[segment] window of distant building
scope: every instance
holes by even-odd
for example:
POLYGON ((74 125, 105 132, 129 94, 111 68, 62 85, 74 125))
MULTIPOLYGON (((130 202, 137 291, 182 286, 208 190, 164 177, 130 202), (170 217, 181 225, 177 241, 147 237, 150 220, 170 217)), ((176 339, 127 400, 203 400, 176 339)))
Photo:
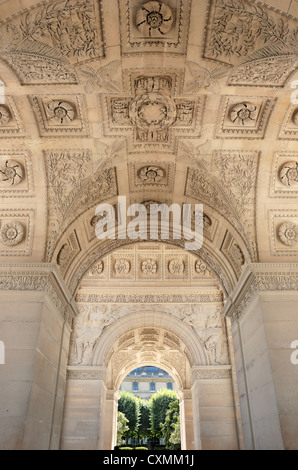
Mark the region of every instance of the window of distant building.
POLYGON ((167 383, 167 388, 168 390, 172 390, 172 383, 170 382, 171 383, 167 383))
POLYGON ((155 384, 156 383, 152 382, 150 384, 150 391, 155 391, 155 384))
POLYGON ((133 391, 138 391, 138 382, 133 382, 133 391))

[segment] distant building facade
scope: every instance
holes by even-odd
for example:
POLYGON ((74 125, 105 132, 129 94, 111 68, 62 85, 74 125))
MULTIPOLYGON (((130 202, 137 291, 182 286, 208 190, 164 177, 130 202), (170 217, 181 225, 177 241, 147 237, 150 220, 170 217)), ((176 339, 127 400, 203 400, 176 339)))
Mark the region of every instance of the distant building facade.
POLYGON ((173 378, 165 371, 157 367, 151 366, 146 366, 135 369, 127 375, 120 386, 119 390, 123 390, 128 391, 132 393, 140 398, 144 399, 148 399, 156 392, 162 389, 166 389, 171 390, 178 391, 178 388, 173 378))

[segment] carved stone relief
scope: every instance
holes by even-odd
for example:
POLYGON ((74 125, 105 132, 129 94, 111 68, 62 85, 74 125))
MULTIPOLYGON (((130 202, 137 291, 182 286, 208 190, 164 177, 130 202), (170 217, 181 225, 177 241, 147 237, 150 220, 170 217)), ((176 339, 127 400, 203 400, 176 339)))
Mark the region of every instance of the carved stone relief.
POLYGON ((280 225, 278 233, 279 238, 282 243, 288 246, 295 246, 298 242, 298 225, 295 224, 290 222, 286 222, 281 225, 280 225))
POLYGON ((66 58, 73 63, 79 63, 91 59, 103 57, 104 54, 102 36, 101 16, 99 6, 94 0, 80 0, 77 2, 71 2, 67 0, 59 0, 48 4, 44 4, 25 12, 2 26, 1 30, 4 40, 4 48, 7 53, 12 52, 38 54, 48 57, 58 59, 62 57, 66 58))
POLYGON ((282 166, 279 171, 279 177, 284 186, 293 186, 297 185, 298 181, 298 162, 296 161, 289 161, 282 165, 282 166))
POLYGON ((230 262, 234 269, 238 277, 239 277, 242 271, 242 268, 245 263, 245 258, 241 249, 231 234, 227 231, 224 240, 221 250, 226 256, 230 262))
POLYGON ((32 104, 37 118, 37 122, 41 137, 75 136, 87 136, 88 132, 87 121, 84 109, 85 104, 83 96, 69 96, 65 95, 56 98, 44 96, 36 96, 31 98, 32 104))
POLYGON ((25 235, 25 231, 23 225, 20 223, 15 221, 13 222, 9 222, 5 223, 1 226, 0 235, 0 239, 1 243, 7 246, 13 246, 17 245, 23 240, 25 235))
POLYGON ((220 107, 218 123, 216 129, 216 137, 219 138, 264 138, 267 124, 275 103, 275 99, 264 97, 255 97, 252 103, 245 99, 240 103, 238 98, 227 96, 222 98, 220 107))
POLYGON ((17 186, 23 179, 23 169, 21 164, 15 160, 6 160, 4 164, 0 167, 0 186, 17 186))
POLYGON ((0 137, 24 137, 24 131, 22 123, 14 98, 11 96, 5 95, 5 104, 0 104, 0 137))
POLYGON ((157 53, 162 52, 166 49, 169 53, 176 54, 181 54, 185 53, 189 28, 190 0, 170 0, 166 2, 155 1, 155 0, 147 2, 142 0, 127 0, 124 2, 119 0, 120 20, 121 44, 122 54, 137 53, 142 53, 148 51, 157 53))
POLYGON ((0 106, 0 125, 1 127, 6 125, 7 124, 11 121, 11 115, 7 106, 1 105, 0 106))
POLYGON ((63 243, 57 254, 56 261, 59 267, 62 274, 66 272, 67 268, 71 262, 75 257, 81 250, 76 231, 73 231, 69 236, 66 241, 66 243, 63 243))
POLYGON ((279 139, 283 139, 294 140, 298 139, 298 112, 297 105, 291 104, 288 108, 284 118, 281 125, 279 135, 279 139))
POLYGON ((151 259, 149 258, 144 260, 143 260, 141 264, 141 270, 144 275, 154 275, 157 273, 158 267, 157 261, 155 259, 151 259))

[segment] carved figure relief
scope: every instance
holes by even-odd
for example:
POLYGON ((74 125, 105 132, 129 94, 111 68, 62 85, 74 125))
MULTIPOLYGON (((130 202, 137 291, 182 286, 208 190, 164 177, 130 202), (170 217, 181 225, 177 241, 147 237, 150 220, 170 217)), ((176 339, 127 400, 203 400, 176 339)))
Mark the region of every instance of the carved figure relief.
POLYGON ((281 182, 286 186, 290 186, 295 185, 298 181, 298 162, 292 161, 290 161, 286 163, 280 168, 279 175, 281 182))
POLYGON ((23 169, 20 163, 14 160, 6 160, 5 164, 0 168, 0 182, 6 185, 10 185, 15 186, 19 184, 22 181, 23 177, 23 169))
POLYGON ((25 235, 25 231, 23 225, 18 222, 14 221, 12 222, 8 222, 4 224, 1 228, 0 233, 0 241, 5 245, 9 246, 13 246, 17 245, 23 240, 25 235))
POLYGON ((279 228, 278 233, 280 241, 284 244, 288 246, 293 246, 297 244, 298 242, 298 225, 295 224, 290 222, 287 222, 282 224, 279 228))
POLYGON ((150 1, 143 4, 142 8, 137 12, 136 19, 136 23, 138 28, 140 32, 146 36, 153 37, 158 37, 163 36, 171 30, 174 19, 172 10, 169 6, 161 2, 157 1, 150 1))

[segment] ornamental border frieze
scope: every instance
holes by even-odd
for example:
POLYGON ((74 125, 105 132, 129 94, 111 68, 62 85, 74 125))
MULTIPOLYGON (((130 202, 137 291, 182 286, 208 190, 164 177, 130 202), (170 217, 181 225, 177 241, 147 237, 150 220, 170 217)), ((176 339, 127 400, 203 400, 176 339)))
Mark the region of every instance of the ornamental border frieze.
POLYGON ((99 294, 87 293, 81 293, 79 292, 76 297, 76 301, 82 303, 130 303, 132 304, 137 303, 141 304, 174 303, 221 303, 223 300, 222 292, 215 293, 211 292, 201 293, 203 294, 187 293, 183 294, 167 293, 142 293, 138 294, 132 293, 120 293, 116 294, 104 292, 99 294))
POLYGON ((217 368, 209 367, 197 369, 193 370, 191 374, 191 382, 193 386, 197 380, 208 379, 229 379, 232 377, 232 373, 231 366, 222 366, 224 367, 217 368))
POLYGON ((95 368, 86 368, 82 367, 74 369, 75 368, 69 368, 68 366, 67 371, 67 380, 100 380, 105 381, 106 379, 106 374, 103 370, 99 370, 95 368))

